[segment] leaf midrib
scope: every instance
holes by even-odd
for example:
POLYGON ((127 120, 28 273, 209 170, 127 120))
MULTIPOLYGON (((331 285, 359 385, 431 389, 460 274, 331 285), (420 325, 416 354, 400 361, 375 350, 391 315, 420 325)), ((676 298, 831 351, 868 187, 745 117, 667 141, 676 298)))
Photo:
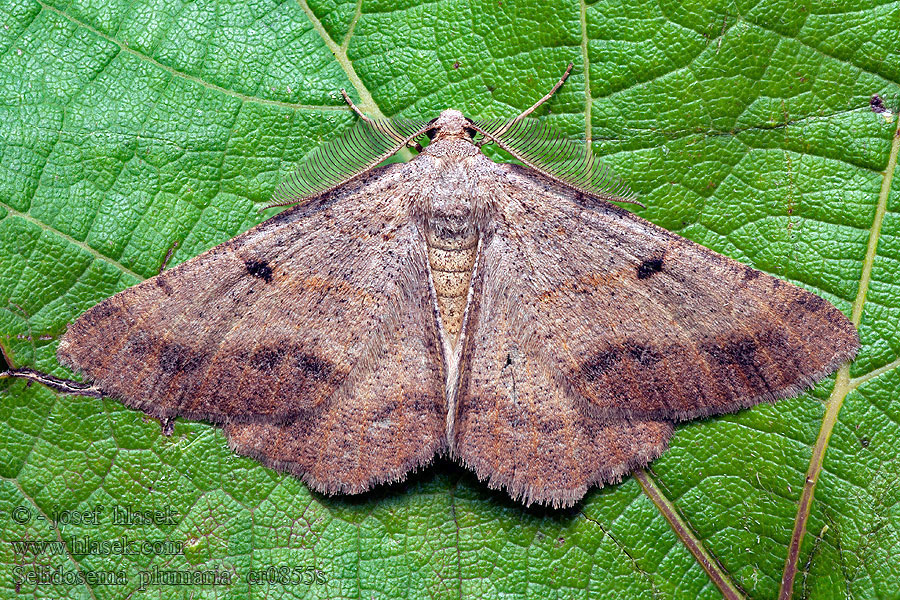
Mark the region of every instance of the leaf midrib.
MULTIPOLYGON (((816 487, 823 468, 826 451, 844 401, 849 393, 866 380, 851 380, 849 374, 849 362, 839 369, 835 385, 827 402, 825 415, 813 450, 802 493, 800 498, 782 581, 782 586, 779 596, 780 600, 788 600, 792 594, 794 581, 797 573, 802 542, 806 532, 806 525, 812 509, 816 487)), ((881 228, 887 207, 887 200, 891 190, 892 181, 900 152, 900 118, 894 133, 889 159, 883 177, 864 261, 856 300, 853 305, 851 321, 855 327, 859 328, 880 238, 881 228)))

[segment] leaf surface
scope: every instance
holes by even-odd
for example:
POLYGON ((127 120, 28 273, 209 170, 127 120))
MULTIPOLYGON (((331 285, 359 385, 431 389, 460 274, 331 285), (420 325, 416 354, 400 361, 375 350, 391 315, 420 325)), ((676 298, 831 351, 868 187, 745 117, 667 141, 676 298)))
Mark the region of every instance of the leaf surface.
MULTIPOLYGON (((537 113, 573 138, 585 140, 642 196, 641 215, 692 240, 817 292, 858 322, 863 348, 854 364, 798 398, 679 427, 668 453, 653 463, 650 476, 724 573, 747 598, 777 597, 798 518, 808 531, 798 547, 795 598, 895 598, 900 585, 900 402, 900 198, 896 181, 900 95, 900 3, 658 2, 348 2, 338 0, 180 3, 11 0, 0 5, 0 343, 10 365, 72 378, 54 359, 65 325, 98 301, 170 266, 230 238, 265 218, 256 211, 302 156, 354 123, 338 92, 344 87, 371 116, 435 117, 442 108, 455 107, 472 118, 511 117, 544 95, 571 60, 576 69, 555 98, 537 113), (808 516, 802 507, 808 472, 816 484, 808 516), (872 111, 874 95, 882 99, 885 112, 872 111)), ((313 495, 301 482, 231 453, 221 432, 208 424, 178 421, 172 434, 114 400, 59 395, 40 385, 6 378, 0 388, 0 595, 57 598, 424 598, 717 598, 719 591, 634 478, 590 494, 569 512, 524 509, 449 462, 440 462, 403 483, 352 499, 313 495), (183 543, 177 553, 78 553, 73 541, 125 539, 183 543), (141 586, 141 574, 156 570, 228 573, 228 585, 141 586), (64 573, 124 572, 124 584, 15 582, 41 566, 64 573), (325 581, 308 584, 248 583, 250 573, 273 566, 319 569, 325 581), (123 508, 170 510, 168 521, 135 525, 113 523, 112 511, 123 508), (103 506, 102 523, 49 525, 54 511, 87 510, 103 506), (61 552, 19 553, 12 540, 65 541, 61 552)))

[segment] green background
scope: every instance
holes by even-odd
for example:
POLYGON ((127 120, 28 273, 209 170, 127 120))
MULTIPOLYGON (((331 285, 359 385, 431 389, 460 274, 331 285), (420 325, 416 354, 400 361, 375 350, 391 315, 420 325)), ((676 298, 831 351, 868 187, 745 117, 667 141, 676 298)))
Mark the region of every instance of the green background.
MULTIPOLYGON (((858 322, 863 347, 852 368, 796 399, 679 427, 667 454, 652 464, 651 476, 743 595, 763 599, 777 596, 807 471, 820 463, 812 448, 830 437, 799 557, 794 598, 900 598, 900 402, 900 198, 892 178, 896 169, 900 66, 900 2, 583 2, 566 1, 417 2, 76 0, 1 1, 0 18, 0 343, 10 364, 72 378, 54 357, 65 325, 101 299, 156 273, 175 243, 172 265, 226 240, 264 218, 256 209, 303 155, 354 122, 337 92, 345 87, 372 116, 432 117, 448 106, 474 117, 513 116, 549 90, 570 60, 576 68, 557 96, 538 113, 573 138, 586 139, 640 194, 647 208, 635 211, 674 232, 821 294, 858 322), (869 108, 874 94, 883 98, 887 113, 869 108)), ((22 594, 51 598, 527 598, 717 598, 720 593, 633 478, 590 494, 569 511, 525 509, 447 461, 423 470, 406 482, 351 499, 314 495, 300 482, 230 453, 219 429, 179 419, 170 438, 156 423, 110 399, 63 396, 16 378, 0 385, 0 597, 16 596, 14 568, 58 567, 71 572, 124 569, 130 580, 123 586, 21 584, 22 594), (8 540, 112 540, 122 538, 184 541, 184 555, 17 555, 8 540), (172 509, 177 516, 163 525, 50 525, 37 516, 98 505, 172 509), (228 571, 231 586, 137 588, 137 572, 154 568, 228 571), (270 565, 313 567, 325 573, 327 585, 247 585, 249 571, 270 565)))

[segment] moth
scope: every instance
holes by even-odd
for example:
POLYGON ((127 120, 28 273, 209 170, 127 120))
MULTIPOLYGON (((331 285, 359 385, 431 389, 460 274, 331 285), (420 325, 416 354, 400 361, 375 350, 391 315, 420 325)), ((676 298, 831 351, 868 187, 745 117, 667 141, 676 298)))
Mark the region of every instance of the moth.
POLYGON ((313 489, 328 494, 355 494, 400 479, 444 453, 456 459, 488 483, 527 504, 573 505, 593 486, 614 482, 664 453, 674 424, 796 395, 854 357, 860 343, 853 325, 836 307, 814 294, 672 234, 610 202, 635 201, 632 193, 581 144, 565 139, 543 121, 527 117, 560 87, 569 69, 552 91, 515 119, 472 120, 451 109, 428 121, 368 119, 345 97, 360 119, 352 128, 312 152, 276 190, 275 203, 296 205, 221 245, 97 304, 72 323, 61 341, 57 357, 108 394, 163 421, 181 417, 222 425, 232 450, 302 478, 313 489), (523 165, 494 163, 480 150, 489 143, 505 150, 523 165), (406 146, 422 150, 408 162, 377 166, 406 146))

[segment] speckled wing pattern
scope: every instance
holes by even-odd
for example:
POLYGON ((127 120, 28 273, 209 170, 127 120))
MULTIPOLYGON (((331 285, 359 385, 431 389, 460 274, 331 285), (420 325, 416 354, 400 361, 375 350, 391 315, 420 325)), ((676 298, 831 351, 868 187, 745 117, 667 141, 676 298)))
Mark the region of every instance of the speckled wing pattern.
POLYGON ((567 507, 580 499, 592 485, 613 482, 664 453, 676 422, 735 410, 799 393, 854 356, 860 344, 851 322, 826 300, 668 232, 606 201, 622 200, 627 188, 587 152, 528 119, 476 123, 449 109, 432 122, 364 123, 312 156, 279 191, 275 198, 302 203, 228 242, 96 305, 74 322, 60 342, 58 358, 128 405, 164 420, 178 416, 222 424, 232 449, 303 478, 314 489, 328 493, 359 493, 380 482, 397 481, 444 450, 516 499, 567 507), (495 164, 478 151, 470 132, 478 130, 534 168, 495 164), (371 165, 426 132, 433 140, 413 162, 371 169, 371 165), (440 302, 461 297, 466 305, 454 313, 440 302), (450 336, 443 319, 460 318, 450 336))
POLYGON ((853 357, 859 345, 854 327, 839 310, 816 295, 674 235, 612 204, 574 192, 532 170, 509 164, 503 188, 507 198, 500 203, 479 258, 475 305, 471 307, 469 345, 465 348, 451 451, 494 487, 505 486, 514 497, 565 506, 577 502, 592 483, 616 481, 638 465, 644 465, 664 451, 673 422, 727 412, 796 394, 853 357))
POLYGON ((617 481, 632 470, 655 459, 665 450, 673 429, 668 421, 605 419, 597 416, 582 398, 554 373, 530 340, 522 336, 523 313, 515 310, 516 293, 512 288, 510 265, 505 255, 509 241, 498 233, 487 245, 482 256, 484 271, 476 285, 477 304, 473 309, 469 342, 463 353, 465 363, 462 368, 451 452, 491 487, 504 487, 512 497, 529 504, 536 502, 566 507, 579 500, 592 485, 617 481))
POLYGON ((378 482, 402 479, 410 469, 429 461, 445 447, 445 408, 443 362, 429 296, 427 263, 419 230, 411 224, 403 195, 404 181, 395 174, 402 164, 374 170, 309 203, 290 209, 228 242, 98 304, 73 323, 61 341, 58 357, 128 405, 160 418, 183 417, 223 424, 233 449, 303 477, 315 489, 326 492, 360 492, 378 482))

